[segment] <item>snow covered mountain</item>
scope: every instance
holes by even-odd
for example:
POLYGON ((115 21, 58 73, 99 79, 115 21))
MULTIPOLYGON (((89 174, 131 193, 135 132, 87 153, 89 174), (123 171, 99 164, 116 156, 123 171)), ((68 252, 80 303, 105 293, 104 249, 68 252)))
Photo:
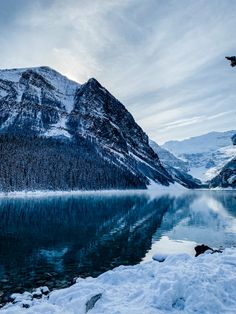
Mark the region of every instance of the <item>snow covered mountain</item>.
POLYGON ((231 138, 233 145, 236 145, 236 132, 231 138))
POLYGON ((236 146, 232 146, 231 137, 236 133, 235 129, 231 131, 221 132, 213 132, 199 136, 190 138, 182 141, 170 141, 161 146, 174 154, 179 158, 187 162, 190 169, 189 173, 193 176, 204 181, 209 181, 219 173, 223 166, 235 156, 236 156, 236 146))
POLYGON ((210 182, 210 188, 218 188, 216 187, 225 188, 230 188, 228 187, 236 188, 236 156, 228 162, 221 170, 217 175, 217 176, 213 178, 210 182))
POLYGON ((49 67, 38 67, 23 69, 0 70, 0 148, 2 153, 0 159, 0 190, 47 189, 65 190, 72 189, 127 188, 144 188, 152 181, 165 185, 175 182, 172 177, 161 164, 157 155, 149 145, 148 137, 138 125, 124 106, 93 78, 81 85, 68 79, 49 67))
MULTIPOLYGON (((235 155, 230 161, 226 163, 216 176, 210 181, 210 188, 214 188, 218 187, 225 188, 231 187, 232 188, 236 188, 236 153, 235 155)), ((236 145, 236 133, 231 137, 232 143, 235 147, 236 145)))
POLYGON ((177 182, 187 187, 195 188, 199 188, 201 185, 201 181, 192 177, 192 176, 187 173, 189 170, 188 163, 178 158, 173 154, 167 150, 158 145, 157 143, 149 139, 149 143, 152 148, 157 154, 161 162, 165 168, 177 182))
POLYGON ((149 140, 149 143, 153 150, 157 153, 160 160, 164 165, 170 166, 176 168, 185 172, 188 172, 189 170, 188 163, 185 161, 177 157, 172 153, 166 149, 157 144, 155 141, 149 140))

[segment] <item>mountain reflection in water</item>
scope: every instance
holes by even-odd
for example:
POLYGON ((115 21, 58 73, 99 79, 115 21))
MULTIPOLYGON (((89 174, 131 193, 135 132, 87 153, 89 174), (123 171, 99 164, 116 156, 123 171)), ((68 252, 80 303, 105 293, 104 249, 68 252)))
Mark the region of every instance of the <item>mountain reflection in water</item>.
POLYGON ((150 259, 156 251, 166 252, 188 252, 193 255, 193 249, 196 243, 204 243, 212 247, 227 247, 236 245, 236 193, 232 191, 219 192, 202 191, 188 192, 178 196, 168 194, 154 197, 145 192, 133 193, 88 194, 77 196, 73 196, 34 198, 1 198, 0 203, 0 290, 4 292, 20 292, 44 285, 54 288, 65 287, 74 276, 96 276, 105 271, 120 265, 131 265, 150 259))

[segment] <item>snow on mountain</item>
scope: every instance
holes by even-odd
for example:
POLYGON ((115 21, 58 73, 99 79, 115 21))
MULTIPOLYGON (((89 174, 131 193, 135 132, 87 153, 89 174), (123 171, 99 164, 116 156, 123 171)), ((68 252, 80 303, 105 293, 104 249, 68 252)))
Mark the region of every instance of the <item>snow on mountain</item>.
POLYGON ((61 134, 61 129, 64 129, 64 121, 63 117, 67 115, 72 111, 74 103, 74 94, 81 85, 70 80, 56 71, 48 67, 37 67, 35 68, 0 70, 0 132, 3 131, 13 124, 22 128, 25 122, 32 117, 32 130, 39 131, 43 134, 49 132, 51 127, 54 135, 61 134), (45 123, 47 119, 49 123, 45 123))
POLYGON ((189 169, 188 163, 178 158, 173 154, 166 149, 165 149, 160 146, 155 142, 149 139, 149 143, 152 148, 157 154, 158 155, 161 162, 165 168, 177 182, 187 187, 195 188, 199 188, 201 185, 201 181, 197 179, 196 179, 187 173, 189 169))
POLYGON ((223 167, 219 172, 210 182, 210 188, 236 188, 236 156, 227 163, 223 167))
POLYGON ((209 186, 211 187, 209 188, 236 188, 236 156, 235 151, 236 143, 235 138, 236 140, 236 133, 231 137, 232 143, 234 146, 232 149, 233 154, 232 155, 234 154, 233 158, 223 166, 220 170, 210 182, 209 186))
POLYGON ((190 169, 189 173, 194 177, 201 179, 203 181, 208 181, 218 174, 222 167, 236 155, 236 147, 232 146, 231 137, 236 133, 235 129, 231 131, 221 132, 213 132, 199 136, 180 141, 170 141, 161 146, 174 154, 179 158, 187 162, 190 169))
POLYGON ((185 172, 188 172, 189 168, 188 167, 188 163, 181 159, 177 157, 172 153, 166 149, 165 149, 159 145, 155 142, 151 140, 149 140, 149 144, 158 155, 161 162, 166 165, 169 166, 176 168, 185 172))
POLYGON ((96 188, 121 187, 119 182, 124 179, 122 187, 144 187, 153 181, 167 186, 175 181, 161 164, 157 155, 149 145, 149 138, 137 124, 132 116, 121 103, 106 90, 97 80, 92 78, 82 85, 72 81, 49 67, 38 67, 22 69, 0 70, 0 134, 5 155, 9 153, 7 143, 11 143, 13 153, 8 158, 1 160, 2 164, 0 171, 0 189, 31 189, 44 188, 55 189, 96 188), (4 167, 11 170, 13 174, 3 175, 4 167), (14 173, 19 176, 14 181, 10 178, 14 173), (53 176, 49 173, 53 167, 59 168, 53 172, 53 176), (54 145, 52 141, 61 141, 59 146, 54 145), (90 178, 90 182, 87 187, 86 179, 90 178), (16 160, 16 155, 20 153, 20 159, 16 160), (25 170, 26 157, 28 170, 25 170), (60 179, 63 171, 65 178, 60 179), (18 137, 24 142, 19 143, 18 137), (29 156, 34 155, 34 160, 29 156), (63 148, 64 153, 60 154, 63 148), (40 167, 42 171, 38 173, 40 167))
POLYGON ((231 139, 234 146, 235 144, 236 146, 236 132, 232 137, 231 139))

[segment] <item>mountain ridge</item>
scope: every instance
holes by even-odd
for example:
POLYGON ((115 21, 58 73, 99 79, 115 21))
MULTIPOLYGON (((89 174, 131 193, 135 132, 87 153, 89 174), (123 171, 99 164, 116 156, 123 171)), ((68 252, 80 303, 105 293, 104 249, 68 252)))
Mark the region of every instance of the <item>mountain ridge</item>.
POLYGON ((48 67, 36 67, 7 70, 0 70, 0 138, 2 151, 8 156, 8 161, 2 156, 2 165, 0 173, 0 189, 11 190, 37 188, 37 183, 40 188, 63 189, 74 189, 107 188, 125 188, 138 187, 145 188, 152 181, 168 186, 175 181, 161 164, 157 155, 149 145, 148 137, 124 106, 93 77, 83 84, 72 81, 58 72, 48 67), (63 161, 66 172, 63 179, 57 172, 54 184, 49 178, 52 174, 50 167, 57 171, 62 171, 63 161), (88 180, 92 180, 95 175, 96 186, 81 179, 81 175, 88 180), (4 168, 9 169, 13 168, 5 181, 4 177, 4 168), (61 148, 64 144, 67 156, 67 160, 62 155, 61 148), (32 151, 32 146, 42 156, 37 158, 32 151), (113 183, 110 173, 111 169, 117 175, 113 183), (121 175, 126 178, 120 186, 118 179, 121 175), (8 145, 12 146, 13 155, 9 156, 8 145), (37 170, 30 156, 33 153, 37 170), (39 174, 40 166, 45 174, 39 174), (47 153, 50 158, 47 164, 47 153), (68 148, 74 146, 74 151, 68 148), (56 147, 55 142, 61 143, 56 147), (27 167, 24 160, 28 160, 27 167), (16 160, 18 154, 20 160, 16 160), (39 150, 44 148, 44 152, 39 150), (54 167, 58 164, 58 169, 54 167), (83 181, 83 186, 79 183, 83 181))
POLYGON ((162 145, 161 147, 168 150, 176 156, 184 161, 188 163, 188 167, 190 168, 190 174, 195 177, 201 180, 206 182, 210 180, 219 173, 222 167, 236 155, 236 147, 232 147, 231 138, 236 132, 236 131, 232 130, 222 132, 212 132, 180 141, 169 141, 162 145))

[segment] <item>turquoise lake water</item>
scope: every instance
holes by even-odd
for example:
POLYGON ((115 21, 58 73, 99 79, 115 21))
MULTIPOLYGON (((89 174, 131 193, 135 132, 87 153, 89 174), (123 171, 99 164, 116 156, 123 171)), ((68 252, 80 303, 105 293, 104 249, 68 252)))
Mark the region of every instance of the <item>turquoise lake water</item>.
POLYGON ((215 248, 236 246, 236 191, 188 191, 179 195, 155 195, 144 192, 131 192, 92 193, 77 195, 65 196, 0 198, 0 292, 8 293, 25 291, 39 286, 46 285, 51 289, 65 287, 70 284, 72 278, 77 277, 97 276, 103 272, 120 265, 131 265, 150 260, 155 253, 172 253, 185 252, 194 255, 194 245, 203 243, 215 248))

